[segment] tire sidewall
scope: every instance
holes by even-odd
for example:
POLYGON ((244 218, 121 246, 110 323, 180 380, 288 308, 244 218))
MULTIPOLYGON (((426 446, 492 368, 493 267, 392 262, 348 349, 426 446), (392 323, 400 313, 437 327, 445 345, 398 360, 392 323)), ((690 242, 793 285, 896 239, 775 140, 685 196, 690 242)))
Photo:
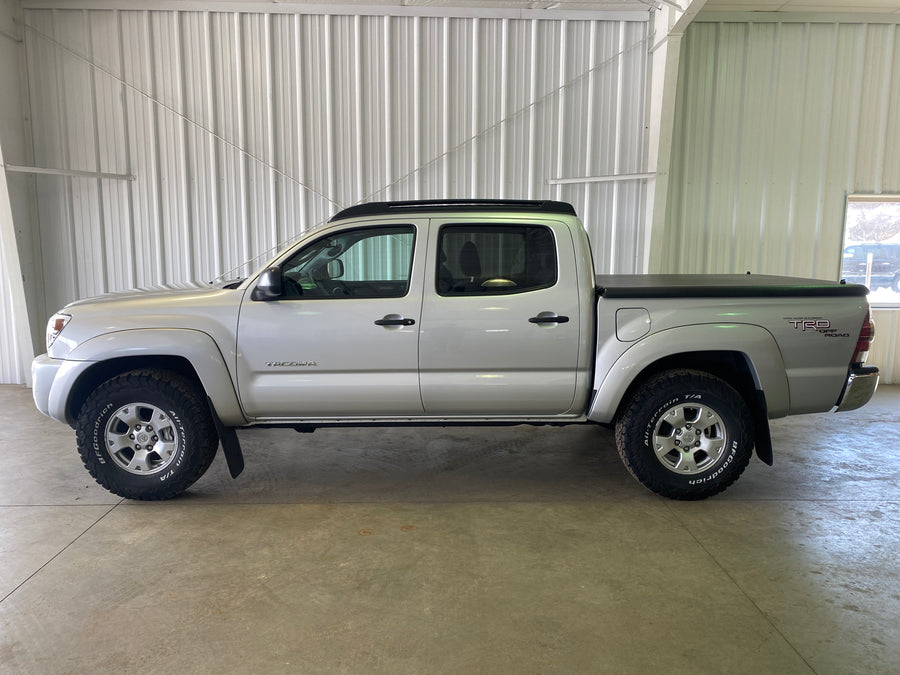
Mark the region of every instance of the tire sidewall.
POLYGON ((707 498, 724 490, 739 477, 749 462, 753 446, 753 424, 747 404, 738 392, 723 380, 710 374, 691 370, 675 370, 662 373, 646 381, 636 390, 616 424, 616 443, 621 458, 632 475, 648 489, 664 497, 682 500, 695 500, 707 498), (663 415, 673 407, 692 403, 705 405, 715 412, 724 427, 727 446, 721 457, 711 466, 695 474, 679 474, 667 468, 656 455, 653 440, 656 427, 663 415))
POLYGON ((102 409, 94 417, 90 434, 90 450, 99 464, 108 466, 118 472, 118 482, 125 484, 132 484, 136 487, 145 486, 149 483, 162 484, 174 477, 185 464, 187 445, 187 432, 182 417, 166 398, 155 394, 149 395, 145 392, 134 392, 129 396, 113 397, 103 404, 102 409), (111 455, 106 444, 106 430, 112 414, 124 406, 139 402, 153 405, 164 411, 174 426, 178 435, 178 440, 174 456, 164 469, 143 476, 131 473, 122 468, 111 455))
POLYGON ((741 446, 740 424, 730 404, 720 397, 708 391, 696 390, 666 396, 664 402, 654 408, 640 432, 640 440, 648 470, 656 474, 658 481, 678 490, 703 491, 720 483, 729 476, 729 468, 736 464, 741 446), (726 449, 715 463, 701 472, 693 475, 680 474, 669 469, 658 458, 653 445, 653 438, 657 425, 664 414, 674 406, 692 404, 703 404, 712 409, 721 419, 725 429, 726 449))
POLYGON ((161 380, 146 374, 129 374, 108 382, 99 388, 88 398, 77 420, 76 432, 79 452, 87 469, 101 485, 119 496, 134 499, 167 499, 183 492, 204 472, 212 457, 204 454, 205 441, 203 435, 209 433, 208 426, 199 418, 206 410, 196 410, 198 404, 183 392, 183 383, 161 380), (107 446, 106 429, 113 414, 125 405, 143 403, 157 407, 167 415, 178 436, 175 452, 170 462, 162 470, 144 475, 134 474, 121 467, 112 456, 107 446))

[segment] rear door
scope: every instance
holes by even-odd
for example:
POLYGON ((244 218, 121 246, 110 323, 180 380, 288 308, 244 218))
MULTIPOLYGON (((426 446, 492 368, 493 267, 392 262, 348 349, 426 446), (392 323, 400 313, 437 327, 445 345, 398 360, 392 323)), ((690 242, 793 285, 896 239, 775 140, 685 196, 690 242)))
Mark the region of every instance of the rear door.
POLYGON ((580 314, 573 241, 566 223, 551 221, 453 218, 433 221, 427 255, 434 262, 426 273, 419 352, 422 399, 427 415, 491 416, 564 414, 572 408, 575 393, 579 346, 580 314))

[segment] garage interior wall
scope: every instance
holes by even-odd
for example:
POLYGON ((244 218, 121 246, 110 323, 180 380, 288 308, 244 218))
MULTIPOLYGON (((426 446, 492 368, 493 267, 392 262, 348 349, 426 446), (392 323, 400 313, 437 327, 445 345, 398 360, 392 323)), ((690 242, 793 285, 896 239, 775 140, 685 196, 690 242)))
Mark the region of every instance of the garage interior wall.
POLYGON ((39 296, 40 271, 33 266, 21 264, 19 256, 28 261, 33 259, 34 211, 33 180, 26 175, 6 171, 5 166, 31 165, 30 140, 27 128, 26 100, 19 83, 25 68, 23 44, 22 13, 20 4, 11 0, 0 0, 0 85, 4 94, 0 97, 0 239, 0 348, 0 382, 25 383, 28 379, 27 364, 33 356, 32 342, 43 333, 43 327, 36 327, 33 334, 29 331, 26 298, 28 303, 39 296))
MULTIPOLYGON (((900 33, 896 24, 758 15, 751 21, 726 20, 728 15, 706 15, 701 12, 685 33, 681 54, 669 193, 664 231, 651 242, 651 265, 672 273, 763 273, 827 279, 839 279, 846 195, 853 193, 900 194, 900 33)), ((877 337, 868 361, 882 368, 883 381, 896 382, 900 376, 900 310, 874 310, 877 337)))
POLYGON ((644 164, 644 118, 648 57, 646 13, 633 13, 624 20, 566 20, 323 15, 269 12, 92 10, 30 9, 24 4, 24 34, 35 165, 104 175, 35 176, 45 298, 41 320, 69 301, 106 292, 162 285, 188 285, 247 275, 302 232, 321 223, 340 208, 366 200, 469 197, 562 199, 574 203, 590 230, 599 272, 640 272, 644 263, 644 181, 628 180, 559 184, 554 180, 640 173, 644 164))

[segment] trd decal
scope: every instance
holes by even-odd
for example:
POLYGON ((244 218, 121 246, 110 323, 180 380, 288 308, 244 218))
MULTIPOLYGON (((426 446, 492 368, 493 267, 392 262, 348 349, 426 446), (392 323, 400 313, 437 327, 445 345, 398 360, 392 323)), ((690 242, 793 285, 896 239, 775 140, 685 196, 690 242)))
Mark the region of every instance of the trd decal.
POLYGON ((834 337, 843 338, 850 337, 849 333, 839 332, 836 328, 832 328, 830 320, 819 317, 807 317, 803 318, 784 318, 796 331, 817 333, 827 337, 834 337))

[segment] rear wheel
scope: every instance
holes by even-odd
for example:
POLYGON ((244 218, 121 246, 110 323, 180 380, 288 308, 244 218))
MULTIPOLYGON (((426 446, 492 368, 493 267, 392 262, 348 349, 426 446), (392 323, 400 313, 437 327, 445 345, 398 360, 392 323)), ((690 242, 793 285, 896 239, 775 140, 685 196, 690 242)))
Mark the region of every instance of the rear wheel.
POLYGON ((77 419, 76 431, 78 450, 85 466, 97 482, 113 493, 126 498, 144 500, 168 499, 182 493, 206 471, 215 456, 218 440, 209 409, 193 384, 181 375, 166 371, 141 370, 122 374, 103 383, 88 397, 77 419))
POLYGON ((616 440, 620 456, 628 469, 644 486, 660 495, 675 499, 690 500, 704 499, 720 492, 736 481, 750 460, 753 445, 752 422, 747 404, 737 391, 721 379, 699 371, 673 370, 656 375, 644 383, 632 397, 616 424, 616 440))

